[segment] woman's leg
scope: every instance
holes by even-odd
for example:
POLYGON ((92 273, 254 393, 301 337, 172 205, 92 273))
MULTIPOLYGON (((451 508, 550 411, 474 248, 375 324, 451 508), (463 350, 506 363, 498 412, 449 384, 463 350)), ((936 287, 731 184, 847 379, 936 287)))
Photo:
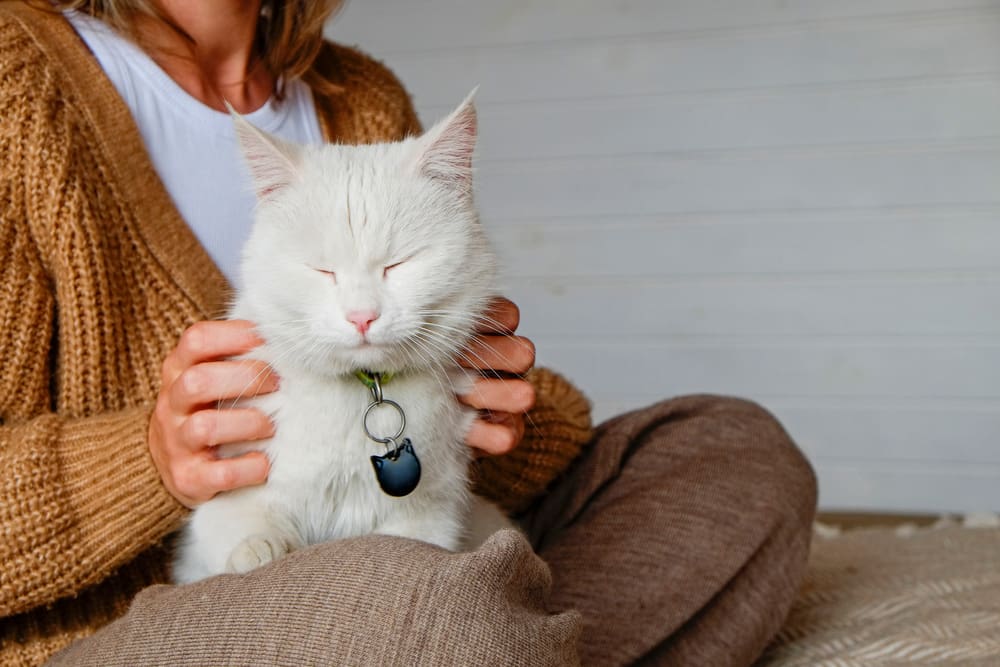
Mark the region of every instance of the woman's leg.
POLYGON ((599 427, 593 443, 554 489, 522 519, 541 557, 551 565, 554 583, 550 602, 555 610, 576 609, 584 614, 580 656, 584 665, 652 664, 710 666, 749 665, 759 656, 784 619, 804 571, 816 499, 816 482, 811 468, 779 423, 761 407, 747 401, 709 396, 677 398, 615 418, 599 427))
POLYGON ((551 581, 547 568, 520 534, 509 530, 497 533, 475 552, 454 554, 422 542, 384 536, 343 540, 302 550, 244 575, 223 575, 185 586, 152 586, 138 595, 125 616, 54 657, 52 665, 112 667, 119 665, 431 665, 577 665, 576 652, 580 618, 575 613, 551 615, 544 610, 551 581))

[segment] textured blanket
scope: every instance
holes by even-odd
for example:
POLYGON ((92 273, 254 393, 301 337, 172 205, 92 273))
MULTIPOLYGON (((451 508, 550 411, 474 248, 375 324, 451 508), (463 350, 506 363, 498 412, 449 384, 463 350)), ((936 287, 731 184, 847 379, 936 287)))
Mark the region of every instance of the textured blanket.
POLYGON ((892 665, 951 665, 995 667, 1000 664, 1000 527, 964 527, 945 520, 935 527, 857 530, 825 537, 819 529, 813 543, 809 575, 783 629, 757 667, 872 667, 892 665))

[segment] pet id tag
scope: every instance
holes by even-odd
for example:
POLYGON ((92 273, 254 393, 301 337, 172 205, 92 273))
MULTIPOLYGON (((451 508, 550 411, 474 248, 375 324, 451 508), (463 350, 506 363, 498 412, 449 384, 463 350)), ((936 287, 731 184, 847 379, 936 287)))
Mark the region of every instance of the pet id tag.
POLYGON ((406 496, 414 490, 420 481, 421 471, 420 463, 415 453, 410 439, 406 438, 392 451, 382 456, 370 456, 379 485, 386 494, 396 497, 406 496))
POLYGON ((385 455, 370 457, 379 486, 387 494, 394 497, 403 497, 412 492, 418 485, 421 475, 421 467, 410 438, 397 442, 405 428, 406 423, 405 414, 399 404, 382 396, 380 378, 379 374, 370 374, 373 381, 370 387, 374 401, 366 408, 362 421, 365 432, 370 439, 385 445, 392 445, 385 455), (367 420, 372 411, 383 406, 391 407, 398 413, 400 424, 394 436, 380 437, 372 433, 367 420))

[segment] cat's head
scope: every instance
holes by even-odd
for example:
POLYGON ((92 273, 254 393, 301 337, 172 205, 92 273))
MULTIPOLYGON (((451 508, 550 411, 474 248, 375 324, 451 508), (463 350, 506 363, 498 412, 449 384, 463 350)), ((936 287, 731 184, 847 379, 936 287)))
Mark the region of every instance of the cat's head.
POLYGON ((469 337, 492 293, 495 261, 473 205, 472 156, 477 134, 476 112, 471 97, 422 136, 385 144, 305 146, 290 145, 259 130, 240 117, 233 118, 258 198, 254 227, 243 253, 241 291, 237 298, 237 313, 254 319, 262 336, 287 363, 304 366, 325 374, 344 374, 361 368, 381 372, 448 364, 469 337))

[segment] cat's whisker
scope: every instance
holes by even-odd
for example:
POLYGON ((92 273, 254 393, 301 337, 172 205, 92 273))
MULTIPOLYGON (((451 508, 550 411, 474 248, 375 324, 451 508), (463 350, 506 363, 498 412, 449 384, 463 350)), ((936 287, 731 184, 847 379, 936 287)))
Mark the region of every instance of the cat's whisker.
POLYGON ((484 325, 488 325, 490 330, 495 329, 501 331, 505 331, 508 327, 503 323, 485 314, 473 315, 459 311, 442 309, 424 309, 419 311, 420 314, 431 315, 444 315, 459 318, 464 322, 470 322, 475 324, 474 328, 478 328, 484 325))
MULTIPOLYGON (((523 412, 527 423, 531 428, 537 432, 539 431, 539 427, 532 417, 529 410, 529 412, 523 412)), ((474 360, 472 360, 466 353, 459 351, 458 356, 469 362, 474 367, 478 367, 474 360)), ((470 350, 467 350, 476 356, 483 365, 487 365, 485 359, 470 350)), ((513 365, 509 358, 504 355, 497 354, 505 361, 513 365)), ((440 328, 447 328, 443 325, 439 325, 440 328)), ((430 332, 424 332, 429 335, 430 332)))
POLYGON ((406 365, 417 369, 420 365, 418 362, 419 358, 415 357, 416 352, 413 350, 410 341, 405 340, 400 343, 400 351, 404 358, 406 365))
MULTIPOLYGON (((276 355, 273 360, 262 369, 252 378, 246 384, 236 397, 226 400, 226 407, 231 408, 235 408, 246 395, 248 391, 262 376, 266 375, 265 379, 274 373, 273 364, 294 351, 295 346, 289 342, 286 349, 276 355)), ((217 410, 223 409, 222 400, 216 406, 217 410)))
MULTIPOLYGON (((477 367, 479 366, 465 353, 473 354, 481 364, 489 368, 490 365, 483 356, 467 347, 458 352, 459 356, 477 367)), ((495 348, 491 347, 494 353, 500 360, 504 362, 510 367, 516 367, 517 365, 512 359, 495 348)), ((426 323, 427 326, 449 331, 455 331, 461 334, 461 330, 445 325, 434 323, 426 323)))
MULTIPOLYGON (((228 407, 235 407, 244 397, 252 385, 256 382, 266 373, 268 376, 274 373, 273 365, 295 352, 296 346, 294 342, 290 340, 282 340, 277 344, 273 343, 267 344, 273 355, 273 359, 247 383, 236 397, 228 400, 228 407)), ((252 351, 248 357, 253 358, 252 351)))
MULTIPOLYGON (((483 394, 481 389, 474 383, 473 383, 469 390, 482 402, 486 402, 483 394)), ((433 346, 439 344, 431 338, 423 338, 423 343, 427 345, 433 346)), ((452 387, 453 392, 455 387, 452 387)))
MULTIPOLYGON (((425 337, 419 339, 423 340, 423 344, 440 349, 441 343, 431 336, 425 334, 425 337)), ((472 383, 471 391, 475 392, 476 397, 485 402, 485 397, 482 393, 481 389, 477 387, 475 383, 472 383)))
POLYGON ((414 337, 418 337, 432 345, 434 350, 439 353, 444 357, 449 359, 453 358, 459 352, 458 347, 454 345, 449 341, 445 340, 440 340, 432 331, 422 328, 414 332, 414 337))
POLYGON ((443 341, 434 336, 432 333, 422 329, 415 332, 412 338, 415 342, 419 342, 428 355, 433 358, 436 366, 443 369, 452 366, 454 362, 455 346, 448 341, 443 341))
MULTIPOLYGON (((442 363, 426 355, 425 361, 430 364, 440 372, 434 374, 443 395, 456 394, 455 388, 447 371, 442 363), (446 387, 442 378, 448 382, 448 387, 446 387)), ((403 348, 408 354, 411 349, 414 354, 419 356, 425 354, 417 346, 424 344, 417 339, 410 339, 403 342, 403 348)))
POLYGON ((444 393, 455 393, 455 389, 443 364, 439 361, 435 359, 431 353, 434 349, 429 347, 429 342, 424 340, 418 335, 408 340, 421 349, 414 348, 414 353, 422 353, 426 362, 430 364, 439 371, 436 375, 439 385, 444 393), (441 379, 441 376, 448 380, 449 387, 445 387, 441 379))

